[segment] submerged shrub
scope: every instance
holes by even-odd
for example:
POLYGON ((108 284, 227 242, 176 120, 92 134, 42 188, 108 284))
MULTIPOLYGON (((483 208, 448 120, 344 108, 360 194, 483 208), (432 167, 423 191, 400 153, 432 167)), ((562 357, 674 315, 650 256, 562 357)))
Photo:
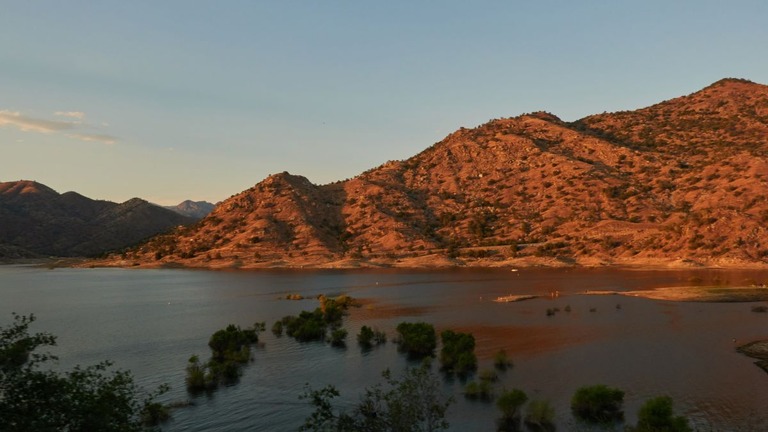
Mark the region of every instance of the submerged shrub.
POLYGON ((509 368, 513 367, 513 362, 509 358, 505 350, 501 348, 494 356, 494 367, 498 370, 503 371, 509 368))
POLYGON ((386 333, 377 329, 374 329, 374 334, 373 341, 377 344, 383 344, 387 342, 387 337, 386 333))
POLYGON ((478 399, 486 401, 489 401, 493 399, 493 387, 490 381, 483 380, 477 381, 472 381, 468 382, 464 389, 464 396, 468 399, 478 399))
POLYGON ((578 418, 587 422, 600 423, 606 423, 621 420, 623 416, 622 408, 624 395, 623 391, 603 385, 595 385, 593 386, 585 386, 578 389, 573 396, 571 402, 571 408, 574 415, 578 418))
POLYGON ((463 374, 473 371, 477 368, 477 360, 474 353, 475 343, 474 335, 467 333, 455 332, 450 330, 446 330, 441 333, 442 347, 440 355, 440 360, 442 369, 448 372, 463 374))
POLYGON ((360 332, 357 336, 357 340, 359 344, 365 348, 369 348, 375 345, 386 343, 387 339, 386 334, 382 331, 363 325, 360 330, 360 332))
POLYGON ((212 357, 216 360, 221 362, 228 361, 233 361, 241 363, 247 362, 250 358, 250 351, 249 346, 258 342, 258 334, 265 329, 265 323, 256 323, 253 327, 244 329, 231 324, 225 328, 214 333, 209 340, 208 345, 212 352, 212 357))
POLYGON ((220 383, 232 383, 237 381, 241 374, 241 365, 247 363, 251 358, 250 346, 258 342, 258 334, 266 328, 264 322, 255 324, 249 328, 243 329, 238 326, 230 325, 223 329, 215 332, 209 339, 209 347, 211 351, 211 359, 207 362, 201 363, 197 355, 190 357, 186 369, 186 380, 187 389, 192 392, 207 391, 214 390, 220 383))
POLYGON ((331 332, 331 337, 330 339, 331 345, 338 347, 343 347, 345 344, 345 340, 348 334, 347 330, 343 329, 336 329, 331 332))
POLYGON ((306 341, 323 340, 326 332, 326 324, 322 312, 319 308, 312 312, 303 311, 297 316, 290 316, 284 317, 282 321, 287 335, 294 338, 299 341, 306 342, 306 341))
POLYGON ((548 401, 540 400, 532 400, 527 407, 524 422, 528 428, 532 430, 549 431, 554 431, 555 429, 554 421, 555 417, 555 412, 553 407, 548 401))
POLYGON ((479 378, 481 381, 494 382, 498 380, 498 375, 495 370, 487 369, 485 369, 479 372, 479 378))
POLYGON ((647 400, 639 410, 637 427, 632 430, 635 432, 654 432, 658 431, 671 432, 690 432, 692 431, 686 418, 681 416, 675 416, 673 412, 673 400, 669 397, 663 396, 647 400))
POLYGON ((528 399, 526 393, 518 389, 504 390, 497 400, 496 405, 502 413, 502 417, 498 419, 498 430, 503 431, 515 431, 519 430, 520 416, 520 409, 528 399))
POLYGON ((318 299, 321 305, 313 311, 303 311, 297 316, 287 316, 282 319, 280 327, 285 330, 287 335, 294 338, 299 341, 303 342, 323 340, 326 338, 326 332, 329 327, 334 330, 341 326, 343 317, 348 307, 355 304, 351 297, 343 295, 334 299, 320 295, 318 299))
POLYGON ((200 364, 198 355, 193 355, 188 361, 186 369, 186 384, 189 391, 200 391, 208 389, 210 383, 206 381, 206 370, 204 366, 200 364))
POLYGON ((372 344, 374 333, 370 327, 363 325, 360 330, 360 332, 357 336, 357 340, 359 344, 365 346, 370 347, 372 344))
POLYGON ((274 323, 271 329, 272 333, 276 336, 278 337, 282 336, 283 332, 283 322, 279 320, 274 323))
POLYGON ((401 322, 396 329, 398 336, 398 344, 400 350, 413 356, 420 357, 433 355, 436 347, 436 334, 433 325, 423 322, 409 323, 411 322, 401 322))

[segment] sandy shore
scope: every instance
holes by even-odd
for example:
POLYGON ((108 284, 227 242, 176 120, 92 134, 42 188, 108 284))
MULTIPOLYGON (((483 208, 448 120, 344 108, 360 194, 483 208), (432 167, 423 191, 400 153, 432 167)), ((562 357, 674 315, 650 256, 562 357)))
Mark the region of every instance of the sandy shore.
POLYGON ((513 302, 517 302, 536 298, 539 296, 533 295, 510 295, 506 296, 502 296, 492 300, 495 302, 504 303, 513 302))
POLYGON ((686 286, 682 287, 666 287, 647 290, 623 291, 588 291, 584 293, 590 295, 619 295, 635 297, 640 297, 657 300, 692 302, 753 302, 768 301, 768 288, 762 287, 732 287, 710 286, 686 286))
POLYGON ((172 268, 229 269, 251 270, 280 268, 331 269, 389 268, 414 269, 489 268, 617 268, 643 270, 678 270, 711 268, 712 269, 768 269, 768 263, 761 261, 749 261, 723 258, 703 260, 663 258, 586 257, 568 258, 524 256, 516 258, 449 258, 440 254, 427 254, 419 256, 388 258, 383 256, 359 259, 348 258, 332 259, 314 256, 298 256, 268 261, 254 261, 229 257, 223 259, 207 260, 200 258, 184 260, 175 260, 169 257, 158 261, 152 259, 126 260, 114 256, 106 259, 95 259, 72 263, 62 262, 60 266, 95 267, 172 268))

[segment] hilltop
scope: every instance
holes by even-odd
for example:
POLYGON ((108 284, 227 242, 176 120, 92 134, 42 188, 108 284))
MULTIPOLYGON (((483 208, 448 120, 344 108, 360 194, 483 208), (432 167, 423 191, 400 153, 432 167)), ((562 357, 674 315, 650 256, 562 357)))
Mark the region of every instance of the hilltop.
POLYGON ((196 224, 152 239, 143 245, 100 264, 117 265, 178 265, 198 267, 261 267, 284 266, 336 267, 374 266, 549 265, 656 264, 726 266, 762 266, 768 261, 766 182, 768 178, 768 86, 737 79, 723 79, 695 93, 638 110, 595 115, 573 122, 564 122, 551 113, 541 112, 493 120, 474 128, 461 128, 408 160, 391 161, 348 180, 317 186, 301 176, 278 173, 220 203, 208 216, 196 224))
POLYGON ((164 206, 162 207, 182 215, 195 219, 201 219, 208 215, 215 207, 214 204, 204 201, 196 201, 186 200, 174 206, 164 206))
POLYGON ((75 192, 59 193, 47 186, 34 181, 24 180, 0 183, 0 260, 54 256, 61 257, 93 256, 131 246, 158 234, 180 225, 191 224, 194 220, 136 198, 120 204, 107 201, 93 200, 75 192))

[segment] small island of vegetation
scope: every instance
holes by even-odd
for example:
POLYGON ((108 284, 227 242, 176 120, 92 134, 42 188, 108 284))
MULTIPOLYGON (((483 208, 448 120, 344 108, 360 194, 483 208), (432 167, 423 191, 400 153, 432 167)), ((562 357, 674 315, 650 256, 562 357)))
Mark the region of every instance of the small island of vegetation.
POLYGON ((322 295, 317 298, 321 305, 313 311, 303 311, 297 316, 290 315, 284 317, 273 325, 272 330, 275 335, 282 335, 283 331, 290 337, 302 342, 329 340, 333 346, 343 346, 348 332, 341 328, 343 317, 349 308, 358 304, 351 296, 341 295, 333 299, 322 295), (330 328, 330 334, 327 333, 330 328))
POLYGON ((224 329, 216 331, 210 338, 208 344, 211 351, 211 357, 209 361, 201 363, 197 355, 193 355, 189 360, 186 370, 187 374, 186 379, 187 389, 192 392, 207 391, 213 390, 220 384, 226 384, 236 382, 241 374, 241 366, 251 360, 251 352, 250 347, 258 342, 260 332, 264 331, 265 323, 255 323, 251 328, 243 329, 235 325, 229 325, 224 329))
POLYGON ((401 322, 396 328, 398 335, 397 342, 400 350, 415 358, 429 356, 433 356, 437 345, 436 333, 433 325, 425 322, 401 322))
POLYGON ((477 359, 474 352, 475 346, 475 339, 473 335, 469 333, 455 332, 451 330, 446 330, 441 333, 442 348, 440 354, 440 360, 442 369, 449 373, 453 373, 464 376, 477 369, 477 359))

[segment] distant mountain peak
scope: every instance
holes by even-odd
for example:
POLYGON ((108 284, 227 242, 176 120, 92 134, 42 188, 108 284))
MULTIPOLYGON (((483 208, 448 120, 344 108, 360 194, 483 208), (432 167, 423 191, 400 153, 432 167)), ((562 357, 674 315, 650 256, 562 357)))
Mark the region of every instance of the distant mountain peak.
POLYGON ((214 204, 204 201, 199 201, 185 200, 174 206, 162 206, 165 208, 184 216, 196 219, 201 219, 208 215, 215 207, 214 204))
POLYGON ((32 180, 21 180, 19 181, 13 181, 0 183, 0 195, 19 195, 32 194, 54 196, 59 196, 58 192, 43 184, 32 180))
POLYGON ((126 206, 137 206, 147 204, 149 203, 145 200, 137 197, 134 197, 122 203, 121 205, 126 206))

